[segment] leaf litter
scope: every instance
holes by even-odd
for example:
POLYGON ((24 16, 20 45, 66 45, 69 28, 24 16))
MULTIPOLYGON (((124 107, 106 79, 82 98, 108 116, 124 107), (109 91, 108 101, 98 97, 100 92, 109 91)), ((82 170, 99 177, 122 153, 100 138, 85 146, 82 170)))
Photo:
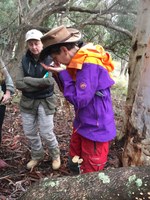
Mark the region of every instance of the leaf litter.
MULTIPOLYGON (((30 158, 30 147, 27 140, 24 135, 23 132, 21 117, 19 108, 18 103, 11 103, 7 105, 7 109, 5 114, 5 118, 3 126, 2 142, 0 148, 0 200, 15 200, 19 198, 32 184, 38 181, 42 178, 49 177, 49 178, 54 177, 70 176, 75 175, 71 173, 68 167, 68 155, 70 138, 72 131, 72 123, 74 115, 73 107, 65 100, 60 92, 57 92, 56 94, 58 98, 57 105, 57 111, 54 117, 54 131, 57 137, 59 144, 61 152, 61 160, 62 164, 60 169, 57 171, 53 171, 51 167, 51 159, 49 156, 47 148, 44 143, 45 156, 43 161, 39 163, 39 165, 30 171, 26 169, 26 165, 30 158)), ((115 140, 111 142, 110 150, 108 158, 108 162, 105 168, 107 169, 112 168, 116 168, 121 166, 121 160, 122 144, 121 144, 115 140)), ((121 131, 122 117, 117 115, 118 111, 123 111, 123 101, 118 102, 115 96, 114 102, 116 120, 116 124, 118 124, 117 131, 121 131)))

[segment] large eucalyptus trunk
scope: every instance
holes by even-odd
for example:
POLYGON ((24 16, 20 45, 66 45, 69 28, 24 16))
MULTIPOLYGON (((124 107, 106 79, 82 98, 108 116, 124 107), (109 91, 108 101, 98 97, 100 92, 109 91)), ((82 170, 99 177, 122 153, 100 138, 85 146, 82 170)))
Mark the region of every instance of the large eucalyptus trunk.
POLYGON ((126 140, 124 148, 123 157, 122 162, 123 160, 123 166, 131 166, 146 165, 150 165, 150 19, 150 0, 141 0, 139 6, 138 18, 136 30, 133 36, 133 42, 132 49, 129 61, 129 79, 128 92, 125 111, 126 111, 126 117, 125 126, 126 140))
POLYGON ((149 167, 128 167, 126 168, 122 168, 114 169, 98 172, 83 174, 83 175, 63 177, 59 178, 48 178, 42 179, 30 188, 19 200, 101 200, 127 200, 146 199, 150 199, 150 180, 149 182, 150 176, 150 172, 149 167))

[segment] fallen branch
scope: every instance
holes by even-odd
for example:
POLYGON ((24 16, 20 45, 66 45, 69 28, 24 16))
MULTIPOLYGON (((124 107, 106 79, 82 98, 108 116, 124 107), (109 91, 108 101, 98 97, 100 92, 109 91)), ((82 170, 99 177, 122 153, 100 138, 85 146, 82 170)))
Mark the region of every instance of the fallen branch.
POLYGON ((133 167, 119 168, 102 171, 75 176, 69 176, 57 178, 45 178, 31 186, 27 192, 23 194, 20 200, 47 200, 51 199, 60 200, 82 200, 80 199, 89 200, 100 200, 98 199, 107 200, 127 200, 146 199, 150 199, 150 166, 144 166, 142 167, 133 167))

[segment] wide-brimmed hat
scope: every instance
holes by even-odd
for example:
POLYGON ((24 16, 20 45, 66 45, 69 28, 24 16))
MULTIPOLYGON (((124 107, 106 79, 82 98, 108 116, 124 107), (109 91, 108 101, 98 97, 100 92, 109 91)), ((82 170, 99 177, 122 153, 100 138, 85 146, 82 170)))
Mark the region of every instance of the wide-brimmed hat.
POLYGON ((44 35, 41 39, 41 40, 43 44, 44 48, 49 47, 49 46, 61 43, 67 43, 76 42, 80 40, 81 38, 81 32, 80 34, 79 30, 72 28, 67 28, 63 25, 60 26, 55 28, 51 30, 45 34, 44 35))
POLYGON ((37 40, 41 40, 41 38, 43 35, 43 33, 38 30, 34 29, 32 29, 28 31, 25 36, 25 41, 27 42, 29 40, 33 39, 37 40))
POLYGON ((54 28, 45 34, 44 35, 41 39, 42 43, 43 43, 43 47, 44 47, 41 53, 40 54, 40 59, 42 60, 47 56, 48 56, 51 49, 52 48, 57 44, 72 43, 77 42, 81 40, 81 36, 82 36, 80 31, 76 29, 72 28, 68 28, 63 25, 60 26, 55 28, 54 28))

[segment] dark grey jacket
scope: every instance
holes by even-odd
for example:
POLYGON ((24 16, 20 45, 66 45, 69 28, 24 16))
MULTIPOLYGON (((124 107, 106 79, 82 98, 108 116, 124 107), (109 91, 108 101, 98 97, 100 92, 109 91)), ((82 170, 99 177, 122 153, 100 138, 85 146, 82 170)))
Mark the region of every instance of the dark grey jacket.
MULTIPOLYGON (((41 65, 39 61, 40 60, 35 60, 29 50, 27 52, 24 57, 23 55, 22 61, 22 65, 19 67, 18 72, 16 79, 16 88, 22 91, 22 94, 20 102, 20 108, 22 112, 36 114, 38 106, 39 106, 40 102, 44 107, 46 114, 52 114, 55 112, 56 102, 54 91, 54 80, 51 73, 49 71, 49 74, 47 78, 44 77, 47 72, 41 65)), ((51 63, 51 59, 50 58, 46 58, 44 62, 45 64, 49 64, 51 63)))

